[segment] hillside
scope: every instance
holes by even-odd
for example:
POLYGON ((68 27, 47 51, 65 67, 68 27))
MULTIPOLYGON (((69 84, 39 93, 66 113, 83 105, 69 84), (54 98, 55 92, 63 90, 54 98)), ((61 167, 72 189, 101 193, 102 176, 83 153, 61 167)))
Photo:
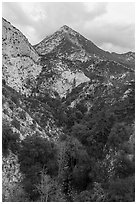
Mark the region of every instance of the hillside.
POLYGON ((3 114, 2 132, 3 158, 3 201, 12 202, 104 202, 129 202, 135 200, 134 186, 135 136, 134 132, 135 112, 135 53, 131 52, 120 54, 107 52, 99 48, 93 43, 77 32, 65 25, 53 34, 48 36, 35 46, 32 46, 24 35, 7 20, 2 19, 2 94, 3 114))
POLYGON ((44 87, 55 90, 62 98, 75 87, 84 82, 88 82, 92 78, 94 78, 94 75, 100 75, 99 72, 102 72, 102 67, 104 70, 103 76, 107 75, 113 77, 113 74, 117 75, 118 74, 133 71, 129 69, 134 68, 135 58, 134 53, 130 58, 129 53, 122 55, 106 52, 97 47, 95 44, 88 40, 78 33, 72 29, 65 25, 52 35, 47 37, 38 44, 34 46, 34 47, 37 52, 41 57, 41 63, 40 63, 43 68, 41 73, 38 79, 38 85, 37 87, 40 92, 44 87), (107 73, 109 68, 111 68, 111 72, 107 73))

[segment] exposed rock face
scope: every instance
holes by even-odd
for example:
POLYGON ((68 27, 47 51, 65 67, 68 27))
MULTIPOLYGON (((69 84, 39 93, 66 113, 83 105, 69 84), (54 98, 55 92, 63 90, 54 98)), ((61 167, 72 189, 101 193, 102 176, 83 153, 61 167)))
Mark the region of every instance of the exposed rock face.
MULTIPOLYGON (((80 84, 90 80, 84 73, 83 71, 79 69, 74 67, 75 68, 72 67, 73 65, 69 64, 66 62, 60 59, 55 60, 50 58, 47 62, 47 60, 45 60, 43 69, 42 70, 42 71, 37 79, 37 88, 36 88, 39 92, 44 94, 48 89, 48 91, 53 98, 54 96, 55 91, 60 97, 66 96, 66 94, 72 90, 75 87, 80 84)), ((75 67, 75 62, 74 64, 75 67)))
POLYGON ((30 94, 31 90, 32 87, 35 82, 35 80, 36 76, 40 73, 41 69, 41 67, 38 63, 39 57, 35 50, 34 49, 30 44, 24 35, 17 29, 4 19, 2 19, 2 27, 3 25, 2 32, 2 57, 3 55, 2 61, 3 73, 3 77, 8 85, 18 91, 26 95, 30 94))

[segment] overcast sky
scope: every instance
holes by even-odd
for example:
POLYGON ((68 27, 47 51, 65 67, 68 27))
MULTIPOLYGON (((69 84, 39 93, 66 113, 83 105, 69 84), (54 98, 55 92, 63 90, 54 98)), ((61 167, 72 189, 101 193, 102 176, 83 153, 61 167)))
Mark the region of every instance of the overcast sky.
POLYGON ((77 31, 92 41, 98 46, 105 50, 121 53, 129 51, 134 51, 135 37, 135 4, 126 2, 121 3, 117 2, 113 3, 112 2, 108 3, 103 2, 101 3, 96 3, 90 2, 86 3, 78 2, 77 3, 71 2, 50 2, 52 3, 44 2, 33 2, 29 3, 23 2, 4 2, 2 7, 3 17, 9 21, 20 30, 29 40, 31 44, 36 44, 44 38, 57 30, 65 24, 77 31))

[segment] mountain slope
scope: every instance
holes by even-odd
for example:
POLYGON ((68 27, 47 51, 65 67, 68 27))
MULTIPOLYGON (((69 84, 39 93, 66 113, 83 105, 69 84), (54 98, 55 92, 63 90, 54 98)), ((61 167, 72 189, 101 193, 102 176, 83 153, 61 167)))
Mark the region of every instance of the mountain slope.
POLYGON ((25 36, 17 29, 4 19, 2 19, 2 60, 3 78, 8 85, 18 91, 27 95, 31 93, 31 89, 35 81, 36 76, 41 72, 41 67, 38 63, 39 57, 35 50, 34 49, 30 44, 25 36))
POLYGON ((18 181, 20 184, 20 175, 22 179, 22 175, 20 171, 20 166, 18 162, 18 156, 14 149, 16 149, 16 144, 13 145, 12 152, 8 143, 12 142, 12 133, 13 135, 13 143, 15 143, 14 138, 15 135, 19 145, 26 137, 31 136, 36 137, 34 136, 38 135, 43 138, 47 138, 49 140, 57 140, 62 133, 62 129, 57 127, 56 124, 52 109, 49 105, 38 100, 32 96, 32 91, 35 87, 36 81, 37 76, 41 73, 42 67, 39 63, 40 58, 35 50, 22 33, 7 21, 4 19, 2 19, 2 75, 2 101, 3 111, 2 115, 3 125, 3 134, 5 135, 5 139, 3 135, 3 153, 5 148, 9 148, 9 155, 3 154, 3 190, 5 194, 4 199, 8 200, 10 196, 10 189, 15 188, 18 181), (10 173, 10 177, 8 176, 10 173))
POLYGON ((3 52, 3 78, 2 82, 3 130, 3 201, 31 201, 76 202, 87 201, 91 202, 100 201, 134 201, 134 146, 135 92, 135 75, 134 66, 135 54, 131 52, 122 54, 110 53, 100 49, 96 45, 65 25, 52 35, 47 37, 43 41, 33 47, 21 32, 3 18, 3 36, 2 40, 3 52), (118 189, 122 191, 122 196, 117 193, 118 189), (47 197, 47 189, 50 191, 47 197), (120 183, 125 182, 123 186, 120 183))
POLYGON ((123 54, 111 53, 105 51, 96 46, 94 43, 87 39, 77 32, 65 25, 64 25, 57 31, 52 35, 47 37, 46 38, 36 45, 34 47, 40 55, 45 55, 49 53, 55 53, 59 56, 62 57, 62 56, 68 59, 75 60, 85 61, 95 58, 99 59, 98 58, 111 60, 119 62, 124 64, 124 65, 128 64, 128 66, 134 66, 135 60, 135 58, 134 53, 131 52, 123 54), (130 60, 123 56, 128 56, 130 53, 132 56, 132 61, 130 65, 130 60), (67 48, 67 52, 66 50, 65 48, 67 48))
POLYGON ((118 74, 128 72, 132 72, 131 67, 134 68, 134 54, 129 60, 129 54, 120 55, 112 53, 106 52, 98 47, 93 43, 85 38, 81 35, 66 25, 62 27, 52 35, 47 37, 38 44, 34 46, 34 47, 41 57, 40 63, 43 68, 40 75, 37 79, 37 83, 36 88, 39 92, 44 93, 44 90, 49 89, 53 96, 55 91, 61 97, 65 97, 69 93, 70 93, 73 88, 81 84, 81 83, 88 82, 95 77, 102 78, 100 77, 106 78, 110 77, 110 74, 112 78, 118 74))

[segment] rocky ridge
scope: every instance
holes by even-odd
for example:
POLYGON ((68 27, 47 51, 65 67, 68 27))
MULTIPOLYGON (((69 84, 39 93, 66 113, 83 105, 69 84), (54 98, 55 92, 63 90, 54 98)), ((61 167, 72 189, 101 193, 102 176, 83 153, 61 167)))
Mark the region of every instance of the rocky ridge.
POLYGON ((131 52, 123 55, 106 52, 97 47, 95 44, 88 40, 78 33, 66 25, 62 27, 52 35, 47 37, 38 44, 34 46, 34 47, 41 57, 41 61, 40 62, 43 68, 39 78, 38 79, 38 84, 37 88, 39 91, 44 89, 44 86, 52 92, 56 91, 60 97, 64 97, 71 92, 73 88, 79 85, 84 82, 89 82, 93 78, 98 76, 98 78, 102 77, 107 78, 112 78, 117 75, 121 73, 128 73, 132 72, 131 67, 134 66, 135 58, 134 53, 131 52))
POLYGON ((39 56, 29 42, 25 36, 17 29, 4 19, 2 19, 2 60, 3 78, 9 86, 13 88, 19 92, 19 91, 23 94, 28 95, 31 93, 31 89, 33 85, 37 76, 41 71, 42 67, 38 64, 39 56))

